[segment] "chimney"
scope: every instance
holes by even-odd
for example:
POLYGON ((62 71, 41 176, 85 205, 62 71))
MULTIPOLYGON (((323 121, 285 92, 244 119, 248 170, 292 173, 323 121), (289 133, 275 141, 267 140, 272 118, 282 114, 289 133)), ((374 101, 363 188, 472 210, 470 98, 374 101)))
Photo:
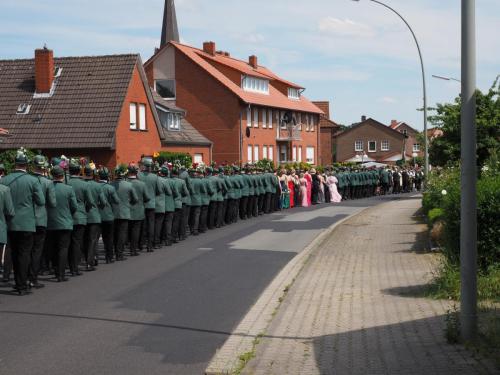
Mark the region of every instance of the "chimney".
POLYGON ((52 85, 54 78, 54 66, 53 51, 44 46, 44 49, 35 49, 35 83, 36 93, 50 93, 52 85))
POLYGON ((216 45, 215 43, 210 41, 211 42, 204 42, 203 45, 203 50, 204 52, 213 56, 215 56, 216 52, 216 45))
POLYGON ((363 122, 367 120, 366 114, 365 116, 364 114, 361 118, 361 122, 363 122))
POLYGON ((398 122, 397 120, 391 120, 391 125, 389 126, 393 127, 397 126, 398 122))
POLYGON ((255 69, 259 68, 258 67, 258 60, 257 56, 253 55, 249 57, 249 65, 250 65, 255 69))

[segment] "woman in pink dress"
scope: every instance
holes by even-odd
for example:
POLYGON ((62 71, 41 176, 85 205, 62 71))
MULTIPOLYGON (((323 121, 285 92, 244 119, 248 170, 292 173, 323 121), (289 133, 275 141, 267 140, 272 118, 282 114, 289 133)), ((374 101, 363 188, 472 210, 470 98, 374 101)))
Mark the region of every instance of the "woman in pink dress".
POLYGON ((331 203, 337 203, 341 202, 342 198, 340 194, 339 195, 337 187, 338 182, 337 178, 334 175, 330 174, 327 178, 326 183, 327 183, 329 188, 330 194, 331 203))
POLYGON ((304 175, 304 177, 307 182, 307 199, 308 205, 306 206, 310 206, 312 202, 312 177, 308 170, 306 171, 304 175))
POLYGON ((300 180, 300 187, 301 205, 302 207, 306 207, 310 206, 310 204, 308 198, 308 185, 309 185, 304 175, 301 172, 299 182, 300 180))

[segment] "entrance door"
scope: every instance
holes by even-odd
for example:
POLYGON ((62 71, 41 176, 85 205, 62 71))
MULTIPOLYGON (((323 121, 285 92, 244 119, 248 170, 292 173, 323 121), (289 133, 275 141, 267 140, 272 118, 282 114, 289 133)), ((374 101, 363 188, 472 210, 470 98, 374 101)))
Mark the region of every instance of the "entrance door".
POLYGON ((282 163, 286 163, 288 160, 288 148, 286 144, 283 144, 279 146, 279 162, 282 163))

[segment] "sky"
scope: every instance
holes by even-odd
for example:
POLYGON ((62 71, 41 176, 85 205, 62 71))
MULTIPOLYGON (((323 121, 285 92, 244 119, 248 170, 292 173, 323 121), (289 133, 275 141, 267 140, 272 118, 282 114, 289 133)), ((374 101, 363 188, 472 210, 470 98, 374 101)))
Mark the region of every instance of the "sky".
MULTIPOLYGON (((358 122, 364 114, 388 125, 392 119, 406 122, 418 129, 423 129, 422 100, 422 78, 416 46, 405 24, 393 13, 381 6, 368 0, 353 1, 349 0, 176 0, 176 6, 181 42, 201 48, 204 41, 215 41, 218 49, 230 52, 232 56, 246 60, 251 55, 257 55, 260 63, 284 78, 306 87, 305 96, 312 100, 330 100, 332 120, 347 125, 358 122)), ((0 0, 0 59, 33 58, 35 48, 45 45, 54 50, 55 56, 76 56, 127 53, 139 53, 145 62, 160 42, 164 0, 0 0)), ((460 91, 460 82, 434 79, 432 74, 460 79, 460 0, 383 0, 403 15, 415 31, 421 46, 425 65, 429 106, 453 101, 460 91)), ((500 72, 500 40, 497 35, 500 24, 500 0, 476 0, 477 41, 477 83, 480 90, 487 90, 500 72)))

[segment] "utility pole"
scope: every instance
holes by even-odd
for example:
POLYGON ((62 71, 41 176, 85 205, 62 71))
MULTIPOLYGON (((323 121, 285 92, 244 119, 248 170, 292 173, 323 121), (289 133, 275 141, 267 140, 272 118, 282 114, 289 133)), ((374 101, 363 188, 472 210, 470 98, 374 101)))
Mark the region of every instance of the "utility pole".
POLYGON ((463 339, 468 341, 474 339, 477 333, 477 208, 476 185, 477 178, 476 153, 476 47, 475 18, 475 0, 461 0, 462 35, 461 42, 462 47, 461 56, 462 105, 461 112, 461 211, 460 244, 461 297, 461 335, 463 339))

